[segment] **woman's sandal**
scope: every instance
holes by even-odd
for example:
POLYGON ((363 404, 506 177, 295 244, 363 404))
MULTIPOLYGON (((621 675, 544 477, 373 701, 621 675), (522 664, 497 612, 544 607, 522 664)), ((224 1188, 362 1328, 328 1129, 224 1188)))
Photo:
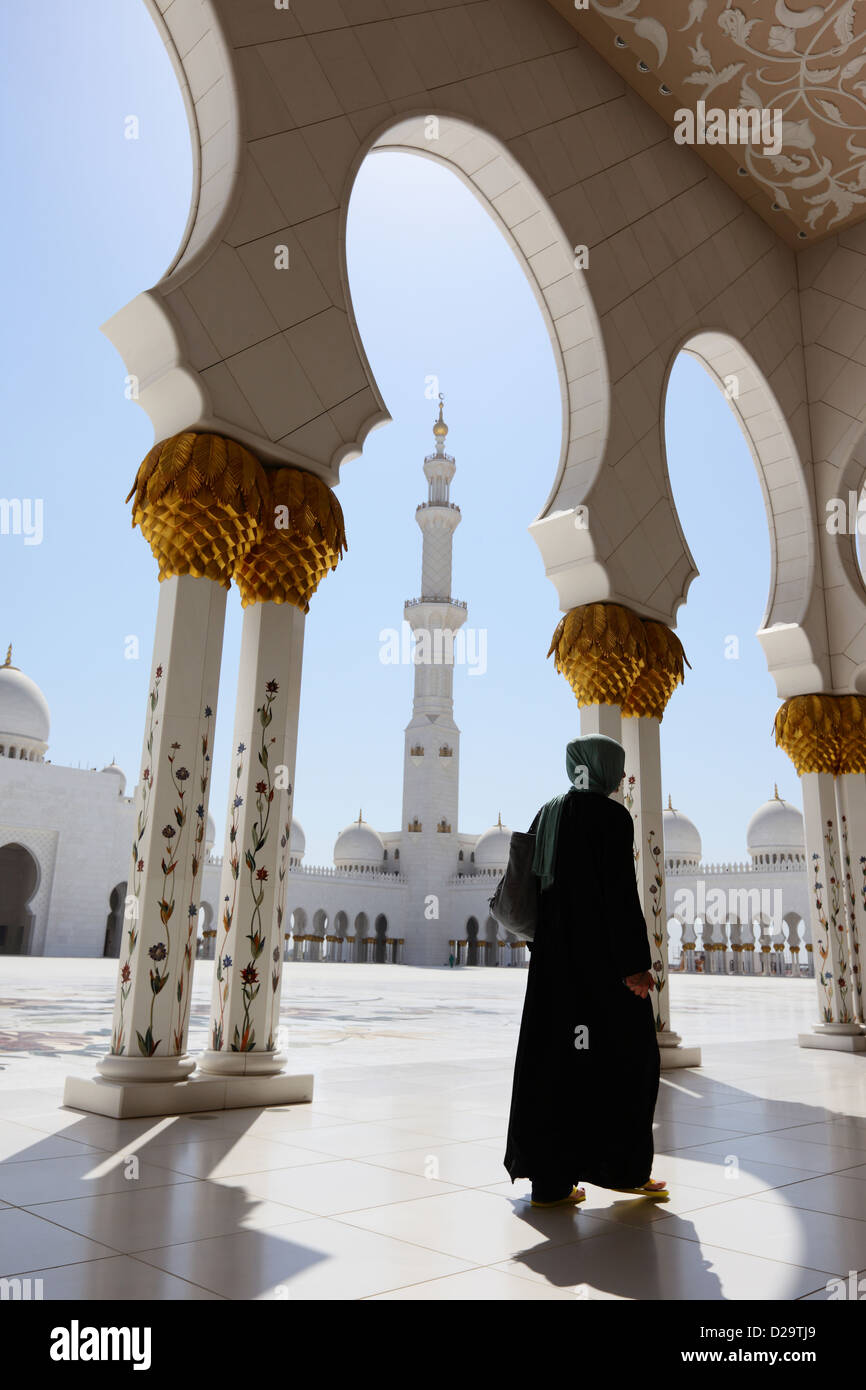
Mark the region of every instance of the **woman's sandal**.
POLYGON ((642 1186, 610 1189, 617 1192, 653 1198, 657 1200, 665 1200, 669 1198, 670 1192, 665 1181, 660 1180, 656 1181, 651 1180, 642 1186))
POLYGON ((531 1198, 531 1205, 534 1207, 549 1208, 570 1205, 575 1206, 586 1200, 586 1194, 583 1188, 575 1186, 569 1195, 560 1199, 550 1202, 542 1202, 531 1198))

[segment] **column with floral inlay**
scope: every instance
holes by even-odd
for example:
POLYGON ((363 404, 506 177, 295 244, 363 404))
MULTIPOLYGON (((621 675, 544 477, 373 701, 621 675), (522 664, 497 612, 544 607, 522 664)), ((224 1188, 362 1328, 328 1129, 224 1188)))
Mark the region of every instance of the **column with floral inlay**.
POLYGON ((266 482, 257 460, 241 446, 217 436, 185 432, 155 445, 139 469, 134 486, 133 525, 139 525, 159 563, 160 589, 140 774, 135 801, 135 823, 110 1051, 98 1066, 106 1080, 122 1081, 183 1079, 195 1068, 186 1046, 202 877, 226 597, 234 564, 259 535, 266 482))
POLYGON ((229 1075, 267 1075, 281 1072, 287 1059, 278 1049, 292 809, 305 616, 310 599, 322 577, 336 566, 345 547, 342 512, 335 496, 317 476, 293 467, 270 473, 271 498, 262 538, 244 557, 234 573, 245 609, 243 626, 225 846, 217 923, 216 958, 207 1049, 198 1061, 202 1072, 229 1075))
POLYGON ((859 948, 863 937, 863 897, 861 890, 866 856, 866 696, 819 693, 789 698, 778 711, 775 722, 776 742, 787 752, 800 776, 803 799, 811 930, 820 1020, 809 1033, 799 1035, 800 1046, 866 1052, 859 948))

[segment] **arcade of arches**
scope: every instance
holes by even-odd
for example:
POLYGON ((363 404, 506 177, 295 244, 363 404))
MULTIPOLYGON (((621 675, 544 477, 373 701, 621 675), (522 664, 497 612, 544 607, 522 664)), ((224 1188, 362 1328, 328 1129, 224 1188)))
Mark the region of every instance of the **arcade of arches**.
MULTIPOLYGON (((370 149, 401 149, 441 160, 477 195, 515 249, 544 313, 561 382, 563 438, 547 501, 530 528, 563 615, 553 635, 552 657, 577 696, 583 732, 607 732, 625 743, 641 895, 658 966, 657 1027, 667 1066, 697 1061, 672 1026, 668 996, 659 724, 684 668, 675 623, 696 571, 673 505, 663 450, 664 389, 674 357, 685 346, 720 379, 737 378, 736 408, 762 481, 773 555, 770 594, 759 637, 781 701, 775 735, 801 776, 819 1009, 805 1045, 866 1050, 859 956, 866 930, 866 599, 853 536, 822 524, 833 498, 859 492, 865 475, 866 310, 854 288, 866 279, 866 230, 861 200, 846 204, 837 184, 808 201, 781 185, 758 154, 680 145, 672 140, 673 109, 697 101, 680 26, 636 24, 654 5, 574 7, 533 0, 481 5, 425 0, 378 22, 354 21, 351 2, 319 19, 314 3, 280 9, 225 0, 158 0, 153 13, 184 87, 197 173, 190 219, 171 269, 104 327, 134 377, 157 439, 133 486, 133 518, 153 550, 161 580, 145 741, 152 747, 128 883, 139 905, 135 950, 123 950, 110 1053, 99 1070, 125 1086, 141 1078, 183 1079, 196 1065, 185 1053, 191 960, 178 931, 162 968, 173 983, 154 1004, 147 967, 163 939, 159 834, 172 820, 175 790, 166 768, 171 743, 182 742, 207 812, 208 772, 227 587, 237 583, 245 608, 233 745, 248 751, 231 762, 238 798, 223 861, 221 948, 235 966, 216 972, 204 1076, 273 1078, 275 1096, 293 1094, 276 1041, 284 908, 277 888, 286 875, 304 628, 318 581, 338 565, 350 527, 334 492, 343 462, 360 454, 368 431, 389 418, 356 330, 345 268, 345 220, 354 176, 370 149), (256 755, 264 709, 275 763, 289 770, 271 803, 275 834, 255 845, 264 792, 256 755), (238 845, 255 860, 251 873, 232 873, 238 845), (161 1039, 147 1056, 132 1052, 135 1036, 161 1039), (285 246, 292 270, 275 269, 275 247, 285 246), (846 891, 826 898, 820 886, 840 877, 846 891), (262 977, 255 999, 245 985, 251 969, 262 977), (292 520, 277 530, 277 508, 292 520)), ((839 131, 814 117, 806 136, 793 96, 788 111, 809 168, 841 168, 839 131)), ((196 907, 197 840, 175 852, 175 900, 196 907)), ((739 55, 754 90, 762 72, 754 37, 739 55)), ((766 30, 773 6, 762 0, 749 12, 766 30)), ((379 952, 387 923, 362 926, 379 952)), ((478 952, 486 930, 476 919, 467 950, 478 952)), ((712 51, 738 43, 722 25, 712 51)), ((539 612, 539 644, 556 623, 539 612)))

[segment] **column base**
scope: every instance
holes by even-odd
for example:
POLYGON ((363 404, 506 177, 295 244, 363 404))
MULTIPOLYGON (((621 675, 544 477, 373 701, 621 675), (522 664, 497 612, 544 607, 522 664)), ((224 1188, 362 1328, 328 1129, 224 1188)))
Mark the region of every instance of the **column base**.
POLYGON ((856 1053, 866 1052, 866 1030, 861 1025, 855 1024, 816 1024, 811 1033, 802 1033, 798 1035, 798 1045, 803 1048, 815 1048, 856 1053))
POLYGON ((210 1075, 215 1075, 239 1077, 244 1076, 266 1076, 283 1074, 288 1062, 288 1056, 284 1053, 250 1051, 246 1052, 219 1051, 207 1049, 198 1057, 198 1065, 200 1072, 210 1075))
POLYGON ((683 1047, 680 1035, 670 1031, 665 1031, 657 1034, 660 1058, 660 1065, 663 1070, 701 1066, 701 1047, 683 1047))
POLYGON ((67 1107, 118 1119, 154 1116, 159 1117, 206 1111, 239 1108, 277 1106, 311 1102, 313 1095, 313 1075, 271 1075, 205 1076, 197 1072, 191 1079, 172 1082, 109 1080, 101 1076, 90 1078, 68 1077, 65 1084, 63 1104, 67 1107))
POLYGON ((101 1076, 111 1082, 174 1083, 186 1080, 195 1069, 195 1059, 187 1054, 176 1056, 135 1057, 108 1055, 102 1058, 96 1066, 101 1076))

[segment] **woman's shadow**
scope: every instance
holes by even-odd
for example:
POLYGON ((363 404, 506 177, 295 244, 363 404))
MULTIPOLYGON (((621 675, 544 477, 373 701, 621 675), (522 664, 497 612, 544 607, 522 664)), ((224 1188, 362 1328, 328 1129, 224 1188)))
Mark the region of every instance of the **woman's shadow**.
MULTIPOLYGON (((683 1179, 669 1177, 673 1200, 681 1187, 695 1189, 684 1216, 665 1202, 612 1194, 585 1184, 588 1201, 575 1208, 542 1209, 529 1205, 530 1181, 520 1182, 524 1192, 511 1198, 515 1215, 543 1239, 510 1260, 512 1271, 587 1298, 608 1297, 639 1300, 723 1301, 738 1298, 795 1299, 818 1291, 834 1277, 846 1278, 846 1271, 826 1271, 826 1255, 815 1245, 816 1235, 807 1222, 807 1214, 839 1217, 832 1196, 817 1205, 810 1195, 826 1177, 847 1177, 844 1167, 802 1168, 795 1157, 754 1159, 737 1151, 744 1141, 766 1137, 800 1139, 799 1126, 849 1122, 866 1130, 866 1120, 802 1102, 786 1102, 783 1108, 747 1113, 765 1121, 761 1128, 720 1140, 721 1129, 706 1127, 706 1140, 677 1147, 676 1140, 657 1156, 655 1175, 664 1178, 684 1160, 691 1169, 683 1179), (777 1193, 793 1238, 788 1247, 801 1251, 797 1264, 767 1248, 758 1252, 726 1241, 723 1250, 732 1262, 728 1271, 721 1267, 722 1240, 714 1237, 705 1253, 696 1223, 703 1212, 741 1198, 764 1195, 769 1189, 777 1193), (751 1262, 761 1259, 769 1264, 766 1294, 754 1293, 753 1283, 761 1270, 751 1262), (751 1264, 751 1277, 735 1269, 740 1260, 751 1264), (745 1189, 737 1190, 739 1179, 746 1179, 745 1189)), ((689 1071, 689 1089, 716 1110, 712 1125, 719 1126, 718 1111, 756 1105, 762 1097, 689 1071)), ((655 1122, 700 1125, 701 1104, 677 1109, 676 1101, 655 1122)), ((866 1158, 865 1151, 851 1148, 851 1168, 857 1168, 866 1158)), ((858 1264, 866 1264, 866 1229, 864 1225, 863 1258, 858 1264)), ((730 1119, 731 1130, 739 1129, 735 1112, 730 1119)))

